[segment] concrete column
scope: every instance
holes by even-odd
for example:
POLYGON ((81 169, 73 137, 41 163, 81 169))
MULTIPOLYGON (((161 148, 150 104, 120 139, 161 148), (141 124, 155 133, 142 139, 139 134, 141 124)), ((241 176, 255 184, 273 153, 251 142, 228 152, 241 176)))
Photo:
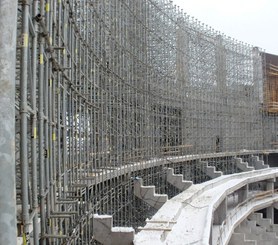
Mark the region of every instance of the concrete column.
POLYGON ((214 217, 213 224, 216 225, 221 225, 224 220, 225 220, 227 213, 227 198, 225 198, 217 208, 214 213, 214 217))
POLYGON ((212 233, 213 229, 212 230, 213 226, 213 219, 211 222, 210 236, 209 240, 209 244, 211 245, 213 241, 213 231, 212 233))
POLYGON ((17 0, 0 0, 0 28, 1 32, 0 39, 0 232, 0 244, 17 244, 16 221, 15 176, 15 158, 14 154, 15 150, 15 103, 14 99, 15 95, 15 66, 16 44, 16 31, 17 9, 17 0))
POLYGON ((238 197, 238 203, 241 203, 245 201, 248 197, 248 185, 246 185, 244 186, 237 191, 238 197))
MULTIPOLYGON (((273 206, 271 206, 267 208, 266 211, 266 218, 271 219, 274 223, 274 210, 273 206)), ((271 179, 267 180, 266 186, 266 190, 269 191, 275 192, 274 191, 274 184, 276 180, 274 179, 271 179)))

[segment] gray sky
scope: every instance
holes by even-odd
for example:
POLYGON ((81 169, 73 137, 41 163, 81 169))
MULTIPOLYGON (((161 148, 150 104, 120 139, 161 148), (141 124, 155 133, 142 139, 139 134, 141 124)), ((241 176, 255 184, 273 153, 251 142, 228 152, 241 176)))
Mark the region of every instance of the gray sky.
POLYGON ((257 46, 265 50, 266 52, 278 55, 278 0, 173 0, 173 3, 181 7, 185 13, 195 17, 202 22, 210 26, 214 29, 224 33, 228 36, 252 45, 257 46))

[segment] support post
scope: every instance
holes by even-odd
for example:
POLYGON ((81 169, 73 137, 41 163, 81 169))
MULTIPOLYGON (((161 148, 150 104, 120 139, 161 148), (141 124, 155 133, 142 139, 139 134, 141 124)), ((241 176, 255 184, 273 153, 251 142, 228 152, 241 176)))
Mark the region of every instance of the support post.
POLYGON ((213 224, 217 225, 221 225, 224 220, 226 219, 227 213, 227 198, 225 198, 217 208, 214 213, 214 217, 213 224))
POLYGON ((15 178, 15 116, 15 71, 16 49, 16 31, 17 9, 17 0, 0 0, 0 28, 1 32, 0 39, 0 117, 0 232, 0 244, 16 244, 17 239, 16 228, 16 211, 15 178))
MULTIPOLYGON (((273 223, 274 221, 274 210, 273 206, 269 206, 268 208, 267 206, 266 213, 266 218, 271 219, 273 223)), ((274 192, 274 184, 276 180, 277 179, 269 179, 268 181, 267 179, 266 187, 267 191, 271 191, 274 192)))
POLYGON ((248 198, 249 187, 250 186, 246 185, 241 188, 237 190, 238 198, 238 204, 242 203, 243 202, 248 198))
POLYGON ((21 177, 21 188, 22 210, 23 234, 28 243, 29 239, 29 217, 28 186, 28 132, 28 109, 27 102, 28 94, 27 96, 28 84, 28 77, 27 73, 28 65, 29 28, 29 5, 29 1, 23 1, 22 4, 22 40, 21 52, 20 69, 20 155, 21 177))

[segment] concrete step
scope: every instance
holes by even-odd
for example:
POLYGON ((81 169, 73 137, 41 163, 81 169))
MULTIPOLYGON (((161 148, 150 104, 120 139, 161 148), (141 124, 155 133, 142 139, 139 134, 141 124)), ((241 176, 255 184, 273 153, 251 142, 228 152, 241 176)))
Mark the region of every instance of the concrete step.
POLYGON ((272 221, 269 219, 264 219, 262 214, 260 213, 254 213, 250 215, 249 214, 248 218, 241 222, 239 226, 235 228, 234 232, 237 233, 241 233, 245 235, 245 240, 247 240, 256 241, 258 245, 259 244, 267 245, 278 244, 277 241, 277 237, 276 232, 270 230, 272 227, 272 221), (266 227, 268 227, 268 231, 267 229, 266 227))
POLYGON ((229 242, 228 245, 257 245, 257 242, 253 240, 250 240, 246 239, 245 234, 243 233, 233 233, 229 242))
POLYGON ((251 158, 251 162, 255 169, 260 169, 269 168, 269 165, 265 164, 264 165, 264 161, 259 159, 259 157, 257 156, 252 156, 251 158))
POLYGON ((278 225, 276 224, 271 224, 269 228, 265 229, 270 232, 275 232, 278 237, 278 225))
POLYGON ((267 240, 274 241, 274 240, 278 241, 277 238, 278 240, 278 237, 277 237, 275 232, 265 232, 261 233, 261 240, 267 240))
MULTIPOLYGON (((234 230, 235 233, 251 233, 251 226, 249 226, 249 222, 247 220, 243 220, 245 221, 241 221, 243 222, 239 224, 234 230)), ((256 224, 254 221, 255 225, 256 225, 256 224)))
POLYGON ((252 240, 257 241, 261 240, 261 234, 250 232, 252 233, 243 233, 245 234, 245 238, 248 240, 252 240))
POLYGON ((250 233, 252 228, 256 228, 256 221, 250 220, 252 221, 250 221, 246 219, 244 220, 243 220, 237 228, 236 227, 238 233, 250 233))
POLYGON ((248 220, 255 220, 256 221, 258 219, 262 219, 263 218, 263 214, 261 213, 255 213, 257 212, 253 213, 248 216, 248 220))
POLYGON ((242 226, 244 227, 241 226, 239 226, 235 228, 234 232, 239 233, 251 233, 251 228, 247 226, 242 226))
POLYGON ((270 219, 263 218, 263 215, 260 213, 255 213, 251 214, 248 218, 248 219, 256 221, 256 223, 258 226, 266 228, 266 230, 269 230, 271 225, 272 225, 272 220, 270 219))
POLYGON ((276 233, 274 232, 268 232, 262 227, 251 228, 251 233, 245 233, 245 238, 250 240, 263 241, 277 241, 276 233))
POLYGON ((255 233, 259 234, 265 232, 266 232, 266 228, 264 227, 257 226, 252 228, 251 229, 251 233, 255 233))
POLYGON ((243 162, 242 158, 234 158, 236 163, 237 168, 244 172, 251 171, 255 170, 254 169, 254 167, 252 167, 248 166, 248 163, 247 162, 243 162))
POLYGON ((93 231, 94 239, 103 244, 108 245, 129 245, 133 244, 134 236, 135 232, 133 228, 131 227, 113 227, 113 217, 110 215, 101 215, 95 214, 93 217, 93 231))
POLYGON ((181 174, 174 174, 174 172, 173 168, 168 168, 167 171, 167 182, 174 186, 180 190, 183 191, 189 188, 193 183, 192 181, 187 181, 183 180, 183 175, 181 174))
POLYGON ((255 233, 251 232, 253 233, 245 233, 245 239, 257 241, 258 244, 262 242, 262 241, 265 242, 272 244, 273 241, 276 241, 277 243, 277 239, 276 234, 270 233, 269 232, 255 233))
POLYGON ((257 241, 257 245, 277 245, 278 243, 277 241, 262 240, 258 240, 260 241, 257 241))
POLYGON ((134 181, 134 195, 142 200, 148 204, 156 209, 157 209, 161 208, 168 199, 168 195, 164 194, 156 194, 155 191, 155 186, 143 186, 143 180, 140 178, 136 178, 134 181))
POLYGON ((205 165, 205 169, 206 173, 209 177, 213 179, 218 177, 222 176, 223 173, 220 171, 216 171, 216 170, 215 166, 210 166, 209 167, 208 162, 204 161, 201 161, 199 162, 205 165))

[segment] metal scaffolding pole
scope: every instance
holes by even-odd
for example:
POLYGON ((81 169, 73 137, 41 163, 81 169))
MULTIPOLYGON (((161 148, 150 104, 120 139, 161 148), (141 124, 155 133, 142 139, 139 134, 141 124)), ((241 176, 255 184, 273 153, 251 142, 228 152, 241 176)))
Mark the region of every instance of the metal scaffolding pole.
POLYGON ((15 0, 0 0, 0 27, 1 31, 0 40, 0 118, 0 198, 0 244, 16 244, 16 211, 15 188, 15 146, 14 142, 15 132, 15 98, 14 100, 15 87, 16 33, 17 1, 15 0))

